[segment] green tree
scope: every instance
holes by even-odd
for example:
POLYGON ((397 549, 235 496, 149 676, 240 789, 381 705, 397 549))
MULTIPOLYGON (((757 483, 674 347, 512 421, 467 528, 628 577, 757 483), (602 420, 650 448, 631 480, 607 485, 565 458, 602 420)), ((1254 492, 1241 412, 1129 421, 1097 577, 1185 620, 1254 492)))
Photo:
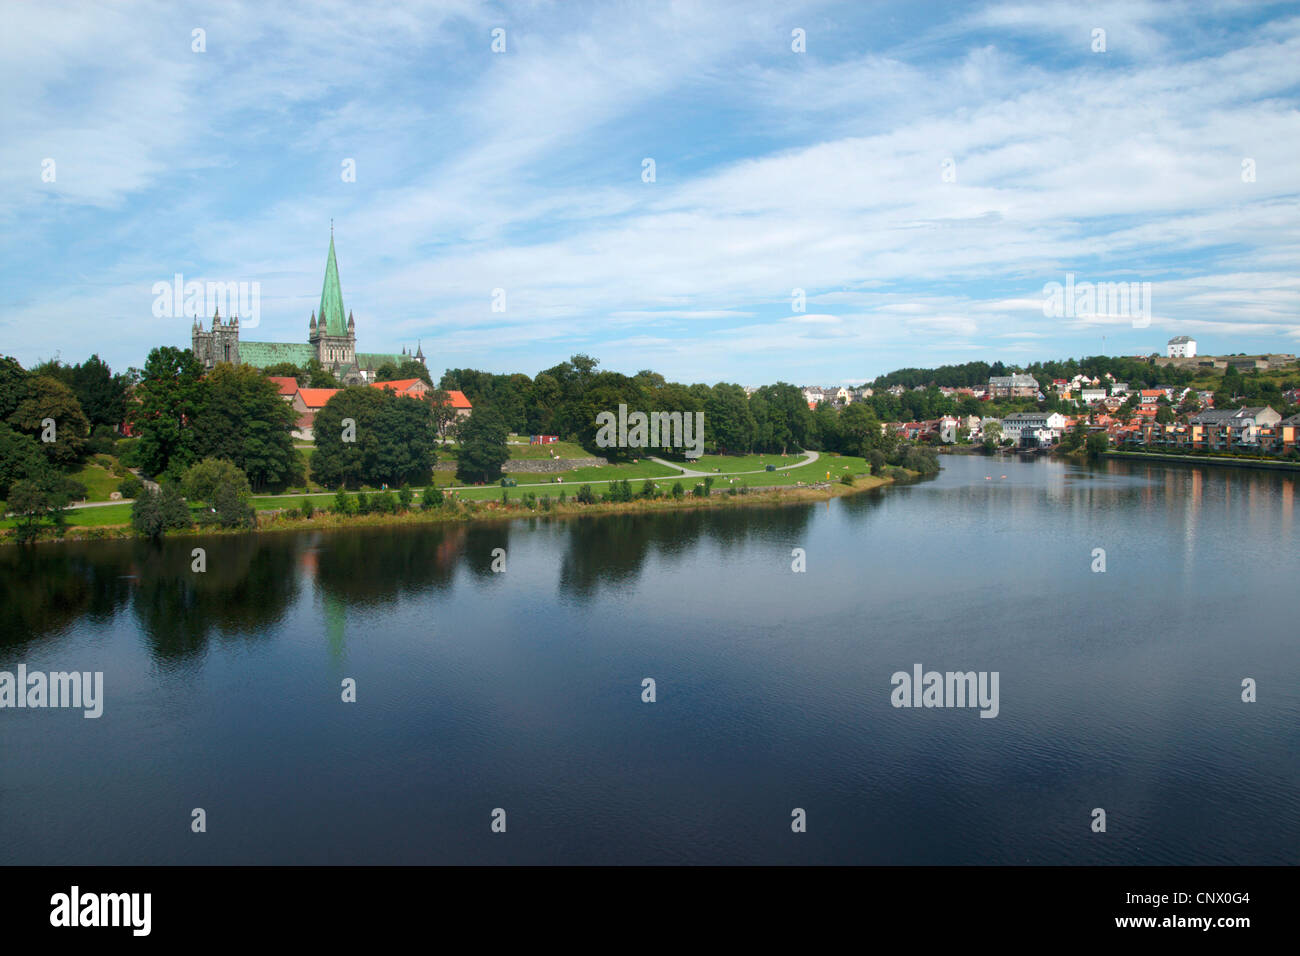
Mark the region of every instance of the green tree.
POLYGON ((185 473, 182 480, 182 490, 187 498, 207 504, 215 509, 219 492, 224 488, 230 488, 237 499, 247 503, 251 498, 251 488, 247 476, 238 466, 229 460, 208 457, 192 466, 185 473))
POLYGON ((202 379, 203 369, 190 351, 164 346, 151 351, 134 393, 137 403, 132 410, 133 428, 140 438, 135 453, 140 466, 148 477, 168 474, 177 478, 196 459, 192 423, 202 406, 204 386, 202 379))
POLYGON ((315 417, 316 451, 311 459, 314 479, 325 485, 357 487, 364 483, 379 484, 423 483, 428 481, 435 461, 432 418, 428 404, 413 398, 397 395, 387 390, 364 387, 351 387, 342 390, 331 398, 315 417))
POLYGON ((9 423, 19 431, 39 440, 41 449, 51 463, 64 467, 77 463, 83 456, 89 431, 89 423, 72 389, 57 379, 49 376, 33 376, 28 379, 26 393, 8 419, 9 423))
POLYGON ((280 396, 276 385, 251 366, 219 365, 207 376, 201 409, 193 421, 193 445, 196 456, 227 459, 245 473, 254 489, 280 488, 303 477, 301 460, 293 446, 292 432, 296 419, 291 407, 280 396))
POLYGON ((863 402, 856 402, 847 406, 840 414, 840 430, 842 442, 841 450, 847 454, 865 458, 870 450, 880 446, 882 437, 881 423, 876 417, 869 405, 863 402))
POLYGON ((1105 431, 1096 431, 1089 435, 1086 444, 1087 453, 1090 457, 1097 458, 1109 448, 1109 437, 1105 431))
POLYGON ((50 466, 37 441, 30 436, 21 433, 0 422, 0 500, 7 499, 13 484, 21 480, 40 480, 44 473, 50 466))
POLYGON ((500 479, 503 465, 509 458, 507 443, 507 428, 501 416, 491 408, 479 406, 460 425, 458 431, 460 446, 457 462, 456 479, 465 483, 480 482, 493 482, 500 479))
POLYGON ((61 532, 64 522, 64 510, 74 496, 85 496, 84 486, 47 467, 36 479, 22 479, 14 483, 10 491, 8 506, 18 518, 17 537, 20 542, 30 541, 36 537, 40 524, 44 518, 51 517, 61 532))
POLYGON ((300 377, 299 381, 300 387, 319 388, 339 388, 343 385, 332 372, 322 366, 318 359, 313 356, 306 364, 303 370, 306 382, 300 377))

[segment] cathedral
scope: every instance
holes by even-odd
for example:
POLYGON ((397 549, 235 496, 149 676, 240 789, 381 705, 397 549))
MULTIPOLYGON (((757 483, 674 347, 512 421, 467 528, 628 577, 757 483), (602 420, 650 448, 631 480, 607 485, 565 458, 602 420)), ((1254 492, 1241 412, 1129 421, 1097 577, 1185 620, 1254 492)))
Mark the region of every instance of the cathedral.
POLYGON ((378 369, 387 363, 397 366, 412 360, 425 364, 425 358, 420 347, 412 354, 404 348, 400 354, 384 353, 365 353, 356 351, 355 321, 351 313, 344 310, 336 260, 332 228, 319 310, 311 313, 307 344, 240 341, 238 316, 223 321, 218 313, 213 316, 210 331, 197 319, 192 328, 192 352, 207 370, 219 363, 246 364, 262 369, 285 362, 304 369, 313 357, 345 385, 372 383, 378 369))

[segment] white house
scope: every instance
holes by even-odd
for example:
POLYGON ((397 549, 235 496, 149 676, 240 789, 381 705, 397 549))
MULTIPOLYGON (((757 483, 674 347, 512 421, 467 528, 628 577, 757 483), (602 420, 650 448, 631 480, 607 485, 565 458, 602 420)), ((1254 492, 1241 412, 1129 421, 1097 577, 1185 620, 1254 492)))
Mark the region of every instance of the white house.
POLYGON ((1083 404, 1087 405, 1091 405, 1101 401, 1106 397, 1106 390, 1103 388, 1083 388, 1080 393, 1083 404))
POLYGON ((1024 412, 1009 414, 1002 421, 1002 432, 1004 437, 1012 438, 1017 445, 1033 446, 1053 443, 1060 439, 1065 427, 1065 417, 1058 412, 1024 412))
POLYGON ((1195 357, 1197 345, 1196 340, 1184 335, 1171 338, 1167 344, 1167 356, 1173 358, 1188 358, 1195 357))

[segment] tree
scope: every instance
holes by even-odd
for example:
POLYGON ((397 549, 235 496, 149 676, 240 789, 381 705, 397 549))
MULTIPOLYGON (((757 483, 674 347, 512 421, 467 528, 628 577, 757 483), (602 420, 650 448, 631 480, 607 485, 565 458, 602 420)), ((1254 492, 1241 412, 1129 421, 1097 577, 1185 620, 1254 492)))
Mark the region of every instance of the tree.
POLYGON ((245 473, 229 460, 208 457, 188 468, 183 478, 182 488, 187 498, 205 503, 215 509, 219 491, 223 488, 230 488, 238 499, 247 502, 251 497, 251 488, 245 473))
POLYGON ((753 447, 756 431, 756 423, 743 387, 735 384, 717 383, 704 403, 707 442, 720 454, 749 452, 753 447))
POLYGON ((71 386, 79 401, 88 420, 92 426, 107 426, 115 428, 125 422, 127 393, 132 380, 128 374, 113 374, 109 366, 95 353, 87 361, 71 368, 71 380, 66 383, 71 386))
POLYGON ((1096 431, 1089 435, 1086 443, 1086 447, 1088 455, 1093 458, 1097 458, 1109 448, 1109 435, 1104 431, 1096 431))
POLYGON ((431 418, 435 432, 439 438, 445 438, 452 426, 457 421, 457 411, 451 404, 451 399, 446 389, 437 388, 425 393, 424 399, 429 405, 431 418))
POLYGON ((70 466, 82 458, 89 433, 89 423, 72 389, 55 378, 48 376, 35 376, 28 380, 26 394, 9 417, 9 422, 14 428, 39 440, 41 449, 51 463, 61 466, 70 466))
POLYGON ((207 376, 201 407, 193 421, 195 456, 226 459, 243 471, 254 488, 282 487, 302 477, 301 460, 293 446, 292 433, 295 417, 291 407, 280 396, 276 385, 250 365, 237 366, 221 364, 207 376))
POLYGON ((986 451, 991 452, 995 450, 1000 442, 1002 437, 1002 427, 1000 422, 996 421, 989 421, 983 425, 982 432, 983 436, 983 443, 986 451))
POLYGON ((304 371, 293 363, 287 361, 272 364, 261 369, 262 374, 269 378, 276 377, 286 377, 295 379, 300 387, 307 387, 308 378, 304 371))
POLYGON ((193 526, 193 519, 189 509, 179 492, 174 486, 168 485, 161 490, 147 489, 134 503, 132 509, 132 526, 140 534, 153 538, 161 538, 166 531, 187 528, 193 526))
POLYGON ((27 395, 27 382, 29 374, 18 361, 10 356, 2 356, 0 360, 0 422, 5 422, 27 395))
POLYGON ((300 386, 314 388, 338 388, 343 385, 332 372, 322 366, 318 359, 313 356, 307 363, 303 370, 303 375, 306 379, 305 386, 302 377, 298 378, 300 386))
POLYGON ((21 479, 38 480, 50 466, 37 441, 30 436, 21 433, 0 422, 0 500, 7 499, 10 493, 10 488, 21 479))
POLYGON ((880 446, 882 438, 881 424, 867 403, 852 403, 840 414, 841 450, 847 454, 865 458, 870 450, 880 446))
POLYGON ((47 467, 35 478, 18 480, 11 488, 8 506, 19 519, 16 536, 20 542, 32 541, 37 535, 40 522, 46 517, 52 517, 56 526, 61 532, 64 521, 64 510, 73 497, 84 497, 86 491, 85 486, 47 467))
POLYGON ((595 501, 595 496, 592 488, 590 484, 583 484, 579 489, 575 497, 577 502, 581 504, 593 504, 595 501))
POLYGON ((397 367, 395 379, 399 380, 417 378, 423 381, 426 385, 433 386, 433 382, 426 366, 413 358, 408 358, 397 367))
POLYGON ((350 386, 331 398, 317 415, 314 425, 317 449, 312 460, 313 475, 320 483, 331 486, 359 487, 362 483, 379 484, 424 483, 428 481, 435 461, 433 424, 429 404, 414 398, 397 395, 388 390, 350 386))
POLYGON ((179 477, 196 458, 191 424, 201 408, 203 396, 202 367, 190 351, 164 346, 151 351, 134 394, 138 402, 132 411, 133 426, 139 437, 136 453, 140 466, 148 477, 169 473, 171 477, 179 477))
POLYGON ((506 444, 507 428, 500 415, 492 408, 479 406, 460 425, 458 431, 460 443, 456 474, 457 480, 465 482, 495 482, 501 477, 503 464, 509 459, 509 452, 506 444))
POLYGON ((213 507, 218 522, 224 528, 243 527, 252 527, 256 525, 256 511, 245 496, 241 496, 241 489, 231 482, 224 482, 217 487, 213 500, 213 507))

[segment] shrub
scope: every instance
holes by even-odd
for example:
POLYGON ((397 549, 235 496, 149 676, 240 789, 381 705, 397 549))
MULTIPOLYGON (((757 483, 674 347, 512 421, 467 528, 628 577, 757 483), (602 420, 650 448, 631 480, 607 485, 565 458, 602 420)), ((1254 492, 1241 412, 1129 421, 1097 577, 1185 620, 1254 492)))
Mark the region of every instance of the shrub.
POLYGON ((590 484, 584 484, 579 489, 576 496, 577 502, 585 505, 595 503, 595 496, 590 484))
POLYGON ((413 496, 413 492, 407 485, 403 485, 398 492, 397 498, 402 510, 408 510, 412 504, 413 496))
POLYGON ((124 467, 129 468, 140 467, 139 454, 139 438, 123 438, 116 441, 115 446, 115 454, 124 467))
POLYGON ((334 513, 340 515, 349 515, 355 513, 355 502, 348 494, 344 488, 340 488, 335 495, 332 507, 334 513))
POLYGON ((445 497, 441 489, 434 487, 429 487, 422 493, 421 500, 421 506, 423 510, 431 510, 432 508, 444 506, 445 501, 445 497))
POLYGON ((356 510, 359 515, 366 515, 371 513, 372 507, 369 496, 363 491, 359 491, 356 495, 356 510))
POLYGON ((310 498, 303 498, 301 504, 300 510, 303 517, 309 519, 313 517, 314 509, 310 498))
POLYGON ((640 497, 644 499, 651 499, 655 497, 656 492, 654 483, 652 479, 647 478, 642 487, 640 493, 640 497))
POLYGON ((840 478, 841 483, 847 485, 852 486, 854 483, 854 476, 846 471, 840 478))
POLYGON ((567 490, 562 489, 559 498, 559 504, 567 504, 567 490))
POLYGON ((681 481, 676 481, 672 487, 671 492, 671 496, 678 501, 685 497, 685 491, 681 481))
POLYGON ((124 499, 138 499, 144 490, 143 482, 137 477, 128 473, 128 476, 120 482, 117 489, 124 499))
POLYGON ((255 510, 238 492, 232 484, 223 484, 217 491, 213 506, 218 520, 222 527, 230 528, 237 527, 253 527, 256 523, 255 510))
POLYGON ((372 498, 372 509, 375 513, 392 515, 398 513, 398 499, 390 490, 386 490, 372 498))
POLYGON ((97 455, 101 454, 112 455, 116 450, 116 433, 111 426, 102 424, 95 426, 85 446, 85 450, 88 454, 97 455))

